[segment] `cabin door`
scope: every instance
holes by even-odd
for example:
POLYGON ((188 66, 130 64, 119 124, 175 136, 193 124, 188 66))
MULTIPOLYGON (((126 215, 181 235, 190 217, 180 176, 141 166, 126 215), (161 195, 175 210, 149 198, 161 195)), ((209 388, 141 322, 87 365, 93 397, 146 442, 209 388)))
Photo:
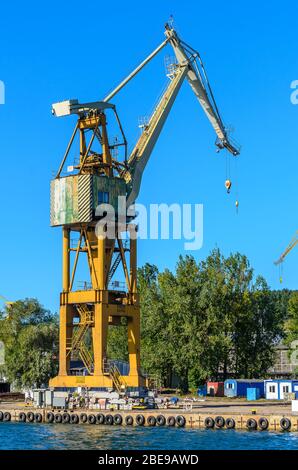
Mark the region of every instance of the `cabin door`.
POLYGON ((266 385, 266 399, 278 399, 278 383, 276 382, 267 382, 266 385))
POLYGON ((291 382, 281 382, 280 385, 280 399, 284 399, 286 394, 291 393, 291 382))

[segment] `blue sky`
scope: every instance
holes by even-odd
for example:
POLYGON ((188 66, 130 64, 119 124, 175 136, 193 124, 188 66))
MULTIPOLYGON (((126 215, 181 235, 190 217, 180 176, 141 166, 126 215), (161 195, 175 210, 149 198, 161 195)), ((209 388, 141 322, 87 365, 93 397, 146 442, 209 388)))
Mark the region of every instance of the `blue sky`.
MULTIPOLYGON (((237 169, 239 212, 235 210, 236 193, 226 194, 224 186, 226 175, 224 153, 216 154, 214 146, 215 134, 186 82, 182 88, 145 172, 139 202, 147 204, 165 202, 204 203, 204 247, 193 254, 198 260, 204 258, 213 247, 218 246, 227 256, 232 250, 247 254, 256 272, 264 275, 272 288, 279 288, 278 270, 272 263, 286 246, 298 228, 297 213, 297 161, 298 107, 290 103, 290 83, 298 78, 297 21, 298 6, 293 2, 223 2, 215 0, 211 6, 206 2, 189 1, 113 2, 95 2, 88 8, 78 1, 60 2, 54 0, 46 5, 39 2, 15 2, 1 7, 0 28, 1 47, 0 64, 0 79, 6 84, 6 104, 0 106, 1 200, 1 231, 0 292, 11 300, 33 296, 39 298, 46 307, 56 311, 61 287, 61 230, 49 227, 49 182, 60 161, 75 122, 74 118, 56 119, 51 116, 51 103, 61 100, 76 97, 83 101, 101 99, 163 40, 164 23, 172 13, 180 36, 201 53, 224 121, 235 128, 234 136, 243 146, 237 169)), ((171 50, 163 52, 128 86, 114 99, 131 146, 138 135, 138 118, 151 110, 165 82, 164 55, 171 50)), ((162 268, 174 268, 179 254, 183 252, 183 241, 160 241, 140 241, 138 257, 139 265, 148 261, 162 268)), ((284 287, 297 288, 298 249, 290 254, 284 266, 284 287)), ((236 176, 232 164, 231 178, 236 186, 236 176)))

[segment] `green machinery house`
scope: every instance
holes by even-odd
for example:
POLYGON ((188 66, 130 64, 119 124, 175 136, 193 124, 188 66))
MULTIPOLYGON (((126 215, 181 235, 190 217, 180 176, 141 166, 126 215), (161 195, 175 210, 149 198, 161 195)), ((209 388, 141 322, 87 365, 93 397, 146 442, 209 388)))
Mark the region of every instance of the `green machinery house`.
POLYGON ((51 181, 51 226, 70 225, 80 223, 89 223, 95 220, 95 216, 96 208, 101 204, 109 204, 114 208, 116 216, 118 208, 118 196, 126 197, 126 185, 123 179, 116 177, 107 177, 88 174, 83 174, 57 178, 51 181))

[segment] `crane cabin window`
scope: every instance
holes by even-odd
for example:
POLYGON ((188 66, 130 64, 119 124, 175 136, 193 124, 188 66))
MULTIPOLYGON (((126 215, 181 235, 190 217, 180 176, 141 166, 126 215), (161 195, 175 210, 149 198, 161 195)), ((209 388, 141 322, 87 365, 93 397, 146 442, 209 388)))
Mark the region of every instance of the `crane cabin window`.
POLYGON ((101 204, 105 203, 109 203, 109 193, 104 191, 98 191, 98 205, 101 204))

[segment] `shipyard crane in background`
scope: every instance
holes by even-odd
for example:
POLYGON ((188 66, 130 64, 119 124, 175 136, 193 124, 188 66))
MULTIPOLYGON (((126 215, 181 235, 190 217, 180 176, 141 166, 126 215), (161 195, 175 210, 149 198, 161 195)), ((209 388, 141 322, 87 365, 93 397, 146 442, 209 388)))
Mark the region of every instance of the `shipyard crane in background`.
POLYGON ((59 375, 50 381, 50 387, 69 387, 86 386, 90 388, 103 387, 139 387, 146 384, 140 370, 140 309, 137 288, 137 250, 135 237, 130 237, 126 245, 122 234, 135 230, 132 217, 125 214, 125 222, 119 220, 117 200, 122 195, 128 208, 134 203, 139 193, 142 175, 184 79, 188 81, 216 134, 216 144, 219 150, 225 149, 236 157, 240 150, 231 140, 221 118, 199 53, 182 41, 172 26, 167 24, 165 28, 165 39, 135 70, 101 101, 81 104, 76 99, 53 104, 52 111, 57 117, 75 114, 78 118, 55 179, 51 181, 51 226, 63 226, 63 290, 60 296, 60 330, 59 375), (111 100, 137 73, 168 44, 173 48, 176 59, 169 69, 169 82, 148 123, 144 125, 143 132, 129 156, 127 152, 127 140, 115 106, 111 100), (127 325, 129 362, 129 374, 124 376, 107 359, 107 337, 109 325, 121 325, 123 318, 127 325), (104 203, 109 203, 115 209, 115 238, 97 237, 96 226, 100 218, 96 208, 104 203), (74 281, 80 256, 86 256, 90 274, 90 288, 74 290, 74 281), (107 112, 113 114, 122 138, 111 144, 108 137, 106 116, 107 112), (70 359, 74 353, 80 356, 89 374, 82 376, 71 376, 70 371, 70 359), (125 288, 111 290, 111 280, 118 266, 122 266, 126 284, 125 288), (65 175, 64 170, 77 134, 79 135, 79 159, 67 168, 69 173, 65 175), (121 162, 114 150, 124 147, 124 157, 121 162), (78 236, 76 246, 71 243, 73 234, 78 236), (92 347, 88 349, 88 332, 92 339, 92 347))
POLYGON ((0 299, 2 299, 5 305, 10 308, 14 303, 15 302, 10 301, 5 297, 0 294, 0 299))
MULTIPOLYGON (((298 230, 285 250, 278 259, 273 263, 276 265, 282 266, 281 265, 284 261, 287 255, 294 249, 297 244, 298 246, 298 230)), ((280 282, 282 282, 282 278, 280 274, 280 282)))

